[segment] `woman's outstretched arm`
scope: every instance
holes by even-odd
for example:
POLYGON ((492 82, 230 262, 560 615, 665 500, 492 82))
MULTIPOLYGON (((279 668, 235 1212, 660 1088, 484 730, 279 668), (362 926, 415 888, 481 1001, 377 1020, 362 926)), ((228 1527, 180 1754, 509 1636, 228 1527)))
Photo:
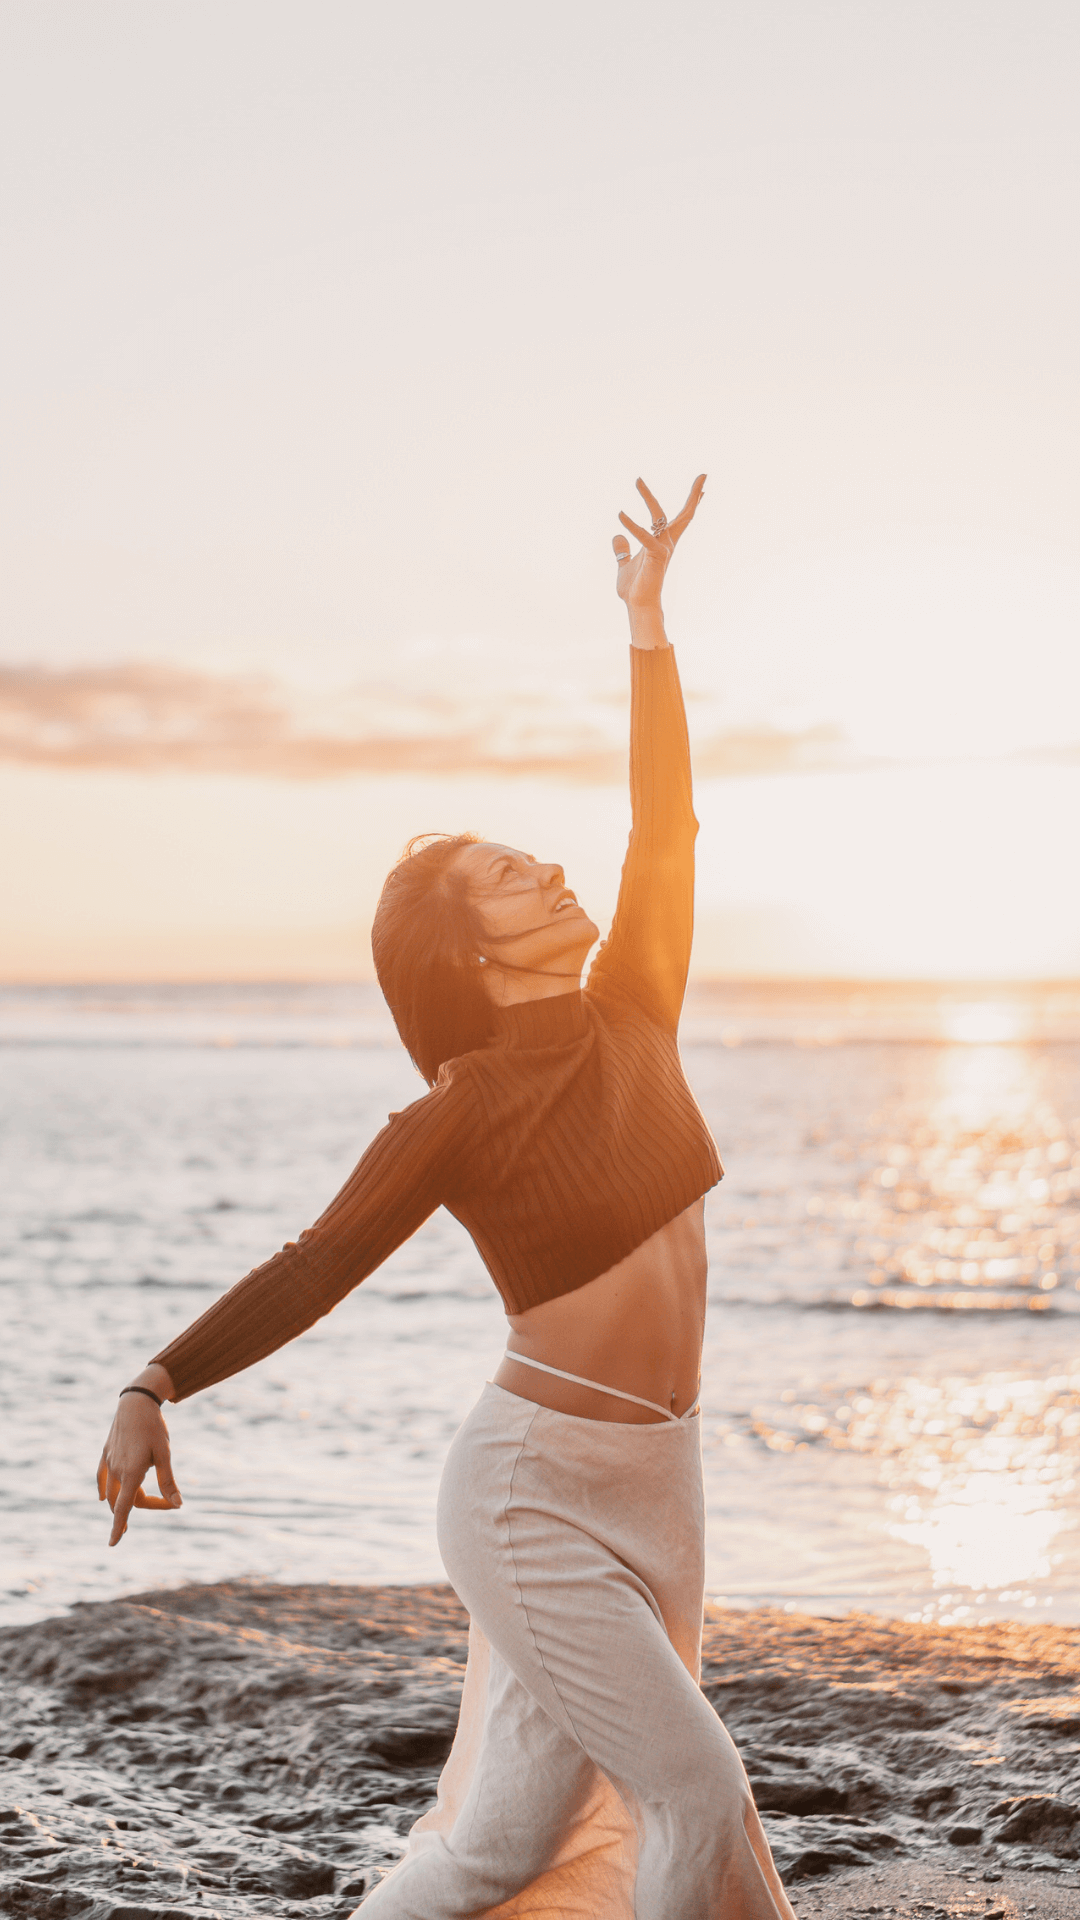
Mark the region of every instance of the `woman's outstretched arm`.
POLYGON ((621 534, 613 542, 618 568, 617 589, 630 615, 632 692, 630 758, 632 829, 612 927, 589 976, 591 993, 622 993, 671 1031, 677 1028, 688 972, 693 931, 694 849, 697 825, 693 810, 690 759, 682 695, 675 660, 664 628, 661 589, 675 546, 693 517, 704 489, 704 475, 697 478, 683 509, 670 524, 644 481, 637 484, 654 518, 648 530, 621 513, 622 524, 642 543, 635 555, 621 534))
POLYGON ((181 1505, 172 1473, 167 1428, 155 1400, 181 1400, 254 1364, 307 1330, 401 1245, 440 1204, 470 1141, 475 1108, 467 1076, 454 1077, 451 1070, 429 1094, 392 1117, 316 1224, 241 1280, 167 1346, 131 1384, 148 1391, 122 1393, 98 1468, 98 1492, 114 1511, 110 1546, 122 1538, 132 1507, 164 1509, 181 1505), (142 1481, 155 1466, 161 1498, 142 1493, 142 1481))

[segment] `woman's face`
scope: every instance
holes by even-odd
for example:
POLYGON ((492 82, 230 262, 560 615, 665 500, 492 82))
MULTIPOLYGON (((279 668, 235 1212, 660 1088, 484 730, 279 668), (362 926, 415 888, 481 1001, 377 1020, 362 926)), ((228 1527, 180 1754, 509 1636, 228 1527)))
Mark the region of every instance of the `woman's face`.
POLYGON ((455 865, 466 874, 471 898, 478 907, 491 939, 482 956, 489 966, 505 971, 579 978, 587 954, 598 937, 598 930, 566 885, 562 866, 538 862, 530 855, 504 845, 484 841, 463 848, 456 856, 455 865))

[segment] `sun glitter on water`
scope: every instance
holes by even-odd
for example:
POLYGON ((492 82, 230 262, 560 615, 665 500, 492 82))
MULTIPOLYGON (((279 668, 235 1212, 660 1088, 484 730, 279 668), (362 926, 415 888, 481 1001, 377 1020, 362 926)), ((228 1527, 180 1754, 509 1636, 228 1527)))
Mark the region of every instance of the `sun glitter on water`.
MULTIPOLYGON (((1067 1516, 1050 1506, 1048 1492, 985 1475, 971 1475, 951 1504, 937 1502, 926 1512, 916 1498, 904 1502, 908 1517, 890 1529, 894 1536, 925 1549, 935 1589, 961 1587, 979 1603, 992 1591, 999 1600, 1012 1598, 1034 1606, 1035 1597, 1024 1592, 1030 1582, 1048 1579, 1051 1572, 1051 1545, 1064 1527, 1067 1516)), ((937 1614, 937 1618, 960 1617, 971 1608, 957 1608, 951 1617, 937 1614)))
MULTIPOLYGON (((1001 1307, 1046 1305, 1075 1259, 1080 1160, 1059 1119, 1038 1097, 1024 1053, 984 1043, 1015 1038, 1019 1024, 1012 1008, 983 1005, 957 1011, 954 1038, 981 1043, 973 1053, 950 1050, 942 1059, 938 1098, 909 1171, 897 1168, 894 1187, 915 1177, 924 1195, 918 1226, 901 1259, 902 1278, 924 1295, 960 1285, 962 1298, 994 1299, 1001 1307)), ((1075 1492, 1080 1432, 1080 1376, 1065 1374, 1043 1381, 1001 1375, 977 1381, 906 1382, 893 1393, 887 1417, 868 1409, 874 1432, 860 1433, 858 1414, 847 1434, 849 1445, 869 1441, 892 1454, 888 1478, 905 1486, 889 1500, 897 1518, 889 1531, 925 1552, 934 1589, 958 1588, 957 1601, 977 1603, 990 1594, 1025 1604, 1025 1588, 1050 1575, 1053 1544, 1067 1523, 1069 1498, 1075 1492)), ((971 1608, 961 1603, 952 1617, 963 1617, 971 1608)))
POLYGON ((944 1050, 939 1064, 937 1098, 923 1119, 897 1139, 882 1142, 881 1162, 863 1188, 859 1203, 864 1232, 856 1250, 869 1262, 868 1283, 852 1294, 852 1306, 869 1307, 1046 1311, 1052 1303, 1060 1309, 1079 1288, 1077 1199, 1080 1194, 1080 1154, 1069 1124, 1048 1106, 1035 1085, 1027 1049, 975 1044, 944 1050))
POLYGON ((1026 1588, 1051 1576, 1054 1543, 1070 1522, 1069 1503, 1075 1493, 1080 1462, 1080 1371, 1041 1380, 1001 1375, 978 1380, 906 1381, 847 1429, 850 1445, 871 1447, 883 1455, 883 1478, 899 1489, 887 1503, 897 1517, 887 1531, 924 1551, 934 1589, 959 1588, 956 1598, 975 1605, 991 1596, 1024 1604, 1026 1588))
POLYGON ((957 1021, 969 1044, 949 1045, 933 1061, 934 1095, 916 1109, 900 1104, 880 1115, 856 1188, 808 1195, 806 1214, 827 1233, 844 1235, 861 1278, 849 1305, 886 1320, 899 1310, 943 1316, 941 1365, 885 1377, 845 1378, 811 1392, 784 1391, 778 1407, 757 1409, 749 1433, 772 1452, 798 1454, 812 1450, 863 1455, 882 1494, 881 1531, 925 1568, 920 1617, 946 1621, 1043 1605, 1076 1556, 1075 1512, 1080 1473, 1080 1359, 1070 1335, 1080 1283, 1080 1119, 1049 1092, 1036 1049, 987 1041, 991 1008, 958 1009, 957 1021), (958 1369, 945 1326, 972 1311, 1003 1326, 1000 1359, 993 1371, 958 1369), (1059 1362, 1051 1371, 1024 1369, 1022 1327, 1034 1314, 1060 1324, 1059 1362))
POLYGON ((942 1014, 942 1026, 945 1037, 954 1042, 970 1044, 999 1044, 1015 1042, 1025 1037, 1025 1024, 1020 1006, 991 1002, 978 1002, 947 1008, 942 1014))

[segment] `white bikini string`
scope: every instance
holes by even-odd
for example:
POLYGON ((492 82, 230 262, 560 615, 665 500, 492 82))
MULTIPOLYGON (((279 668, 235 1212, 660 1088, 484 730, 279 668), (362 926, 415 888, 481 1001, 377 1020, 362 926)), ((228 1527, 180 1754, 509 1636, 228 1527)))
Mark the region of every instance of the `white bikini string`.
POLYGON ((659 1414, 678 1425, 685 1416, 677 1416, 657 1403, 550 1366, 507 1349, 503 1357, 517 1363, 531 1367, 571 1382, 644 1407, 659 1414))

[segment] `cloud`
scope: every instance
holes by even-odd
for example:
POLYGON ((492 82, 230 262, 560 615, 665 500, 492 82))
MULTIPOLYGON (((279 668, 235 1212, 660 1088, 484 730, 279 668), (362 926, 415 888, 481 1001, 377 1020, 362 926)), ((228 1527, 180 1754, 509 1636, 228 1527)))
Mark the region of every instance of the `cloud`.
POLYGON ((1047 765, 1080 766, 1080 742, 1061 741, 1031 746, 1019 750, 1011 757, 1024 762, 1047 765))
MULTIPOLYGON (((172 666, 135 662, 108 666, 50 669, 31 666, 0 666, 0 761, 58 769, 239 775, 321 781, 356 774, 407 772, 446 775, 542 776, 577 784, 610 784, 626 780, 626 704, 575 690, 503 689, 476 694, 417 694, 387 687, 353 688, 321 700, 295 692, 269 677, 216 675, 172 666)), ((842 733, 825 725, 794 732, 765 726, 713 730, 694 742, 698 775, 730 775, 809 770, 853 764, 842 733)))
POLYGON ((823 724, 792 732, 769 726, 748 727, 718 731, 693 743, 694 770, 700 776, 724 776, 803 771, 835 770, 863 764, 860 758, 852 753, 842 729, 823 724))

